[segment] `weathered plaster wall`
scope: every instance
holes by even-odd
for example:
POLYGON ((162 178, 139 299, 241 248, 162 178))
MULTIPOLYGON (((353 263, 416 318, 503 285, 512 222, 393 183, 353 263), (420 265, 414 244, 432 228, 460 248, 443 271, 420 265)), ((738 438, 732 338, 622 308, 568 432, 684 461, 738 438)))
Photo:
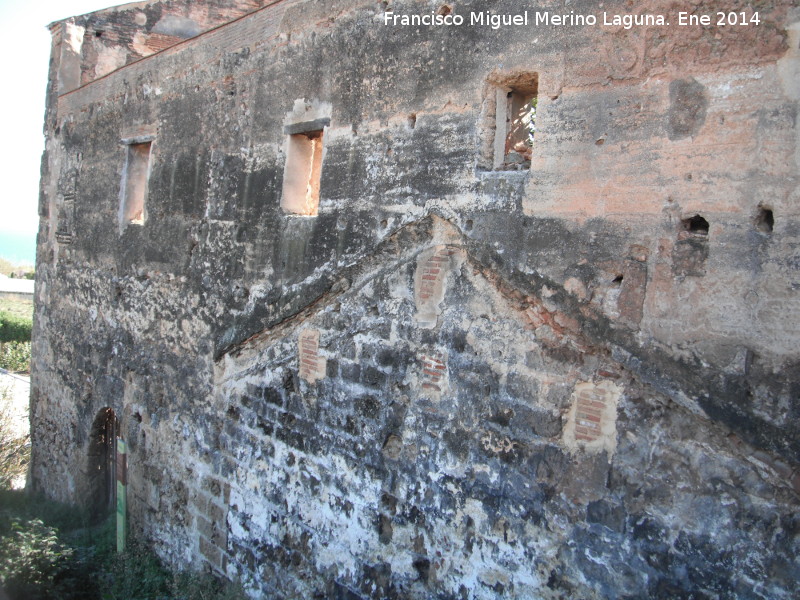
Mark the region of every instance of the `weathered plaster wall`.
MULTIPOLYGON (((298 598, 635 598, 791 598, 800 572, 798 516, 800 429, 798 358, 798 26, 800 14, 788 1, 759 3, 761 26, 741 29, 609 28, 386 28, 380 18, 388 5, 398 13, 437 10, 427 2, 295 1, 280 2, 60 96, 51 76, 40 214, 32 400, 33 483, 56 498, 89 502, 93 493, 87 457, 93 420, 104 406, 115 409, 128 442, 131 524, 175 564, 205 563, 218 572, 242 578, 255 597, 298 598), (537 131, 530 170, 488 171, 480 168, 493 80, 538 73, 537 131), (297 106, 326 123, 318 216, 287 216, 280 208, 289 125, 298 123, 297 106), (120 141, 153 136, 146 223, 119 228, 120 185, 127 150, 120 141), (703 216, 709 228, 691 226, 694 215, 703 216), (771 209, 772 228, 757 219, 771 209)), ((478 0, 455 5, 456 12, 489 9, 478 0)), ((636 10, 667 13, 673 5, 650 2, 636 10)), ((496 12, 519 12, 519 2, 493 2, 496 12)), ((54 75, 65 41, 54 35, 54 75)), ((604 10, 625 13, 627 4, 609 2, 604 10)), ((593 3, 577 3, 570 10, 593 13, 593 3)), ((561 10, 546 2, 528 9, 561 10)))
POLYGON ((56 22, 50 26, 54 36, 65 41, 60 50, 59 93, 66 93, 129 64, 214 28, 230 22, 269 4, 269 0, 234 0, 193 2, 184 0, 151 0, 130 3, 56 22))

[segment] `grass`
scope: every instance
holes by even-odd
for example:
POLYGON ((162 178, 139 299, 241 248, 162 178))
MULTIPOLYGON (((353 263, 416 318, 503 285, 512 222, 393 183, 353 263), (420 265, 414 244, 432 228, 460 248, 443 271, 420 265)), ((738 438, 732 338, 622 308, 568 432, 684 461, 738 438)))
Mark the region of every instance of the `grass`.
POLYGON ((10 600, 241 600, 246 598, 240 587, 229 582, 224 582, 207 573, 175 572, 165 567, 151 550, 139 540, 133 539, 123 553, 117 553, 114 515, 99 524, 93 522, 86 510, 29 494, 22 490, 10 489, 13 481, 26 473, 30 456, 29 435, 15 435, 10 425, 7 393, 0 388, 0 587, 10 600))
MULTIPOLYGON (((31 346, 30 340, 0 343, 0 367, 12 372, 27 374, 30 370, 31 346)), ((0 298, 0 313, 9 313, 15 317, 32 321, 34 308, 33 301, 10 298, 0 298)))
POLYGON ((12 314, 15 316, 25 318, 29 320, 33 318, 33 313, 34 309, 32 300, 24 300, 12 298, 0 298, 0 312, 7 312, 12 314))

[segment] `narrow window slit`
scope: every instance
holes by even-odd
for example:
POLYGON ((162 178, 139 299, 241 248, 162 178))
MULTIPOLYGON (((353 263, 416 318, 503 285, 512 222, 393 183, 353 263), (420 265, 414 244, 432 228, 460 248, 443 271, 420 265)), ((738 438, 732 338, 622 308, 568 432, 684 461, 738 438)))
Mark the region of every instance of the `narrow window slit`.
POLYGON ((149 177, 152 141, 127 144, 127 151, 122 183, 120 213, 120 230, 122 231, 129 225, 144 225, 146 218, 146 203, 148 192, 148 181, 149 177))
POLYGON ((305 216, 316 216, 318 212, 323 142, 323 130, 314 130, 290 135, 287 159, 285 171, 281 206, 286 213, 305 216))

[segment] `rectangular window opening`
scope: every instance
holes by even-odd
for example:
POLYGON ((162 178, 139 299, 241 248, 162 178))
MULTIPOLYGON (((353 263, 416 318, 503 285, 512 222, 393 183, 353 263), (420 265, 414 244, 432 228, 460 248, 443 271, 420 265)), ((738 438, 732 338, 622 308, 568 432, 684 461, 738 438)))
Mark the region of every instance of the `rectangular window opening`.
POLYGON ((152 141, 127 144, 127 152, 125 168, 123 174, 122 197, 120 211, 120 223, 122 231, 127 225, 143 225, 146 217, 145 205, 147 196, 151 149, 152 141))
POLYGON ((288 214, 307 216, 316 216, 318 212, 323 142, 323 129, 289 135, 288 151, 284 177, 281 207, 288 214))
POLYGON ((506 135, 505 148, 505 158, 510 152, 529 153, 532 147, 535 130, 535 114, 537 95, 522 91, 513 90, 507 93, 506 135))
POLYGON ((488 82, 489 95, 485 102, 486 109, 482 129, 482 157, 479 161, 479 168, 499 170, 524 170, 530 168, 535 137, 538 99, 538 73, 530 72, 491 76, 488 82))

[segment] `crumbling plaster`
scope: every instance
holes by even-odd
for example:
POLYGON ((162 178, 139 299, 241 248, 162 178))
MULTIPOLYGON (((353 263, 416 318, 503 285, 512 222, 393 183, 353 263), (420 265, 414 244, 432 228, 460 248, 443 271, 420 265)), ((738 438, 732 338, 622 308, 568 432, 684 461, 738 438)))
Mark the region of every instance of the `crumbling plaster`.
MULTIPOLYGON (((32 484, 56 498, 87 503, 92 495, 87 458, 92 422, 102 407, 113 407, 128 443, 131 526, 174 565, 200 565, 241 580, 254 598, 621 598, 626 597, 791 598, 798 578, 799 413, 798 408, 798 176, 796 8, 783 1, 759 3, 763 26, 742 29, 608 28, 386 28, 382 11, 435 11, 428 2, 286 0, 74 86, 57 77, 73 69, 76 20, 55 27, 41 191, 32 385, 32 484), (499 74, 538 73, 537 129, 530 170, 494 171, 480 167, 488 87, 499 74), (299 217, 280 209, 289 125, 325 119, 319 214, 299 217), (145 224, 117 227, 125 141, 144 131, 154 137, 145 224), (774 228, 758 228, 757 216, 764 207, 774 212, 774 228), (707 221, 707 230, 689 225, 696 214, 707 221)), ((455 4, 456 11, 488 10, 489 3, 477 0, 455 4)), ((84 23, 115 23, 103 12, 79 19, 84 23)), ((494 11, 515 12, 519 2, 490 3, 494 11)), ((668 3, 646 2, 637 10, 668 11, 668 3)), ((591 12, 594 4, 578 2, 570 10, 591 12)), ((604 9, 625 12, 625 3, 609 2, 604 9)), ((697 3, 692 12, 714 11, 711 3, 697 3)), ((81 72, 95 66, 87 53, 81 72)))

